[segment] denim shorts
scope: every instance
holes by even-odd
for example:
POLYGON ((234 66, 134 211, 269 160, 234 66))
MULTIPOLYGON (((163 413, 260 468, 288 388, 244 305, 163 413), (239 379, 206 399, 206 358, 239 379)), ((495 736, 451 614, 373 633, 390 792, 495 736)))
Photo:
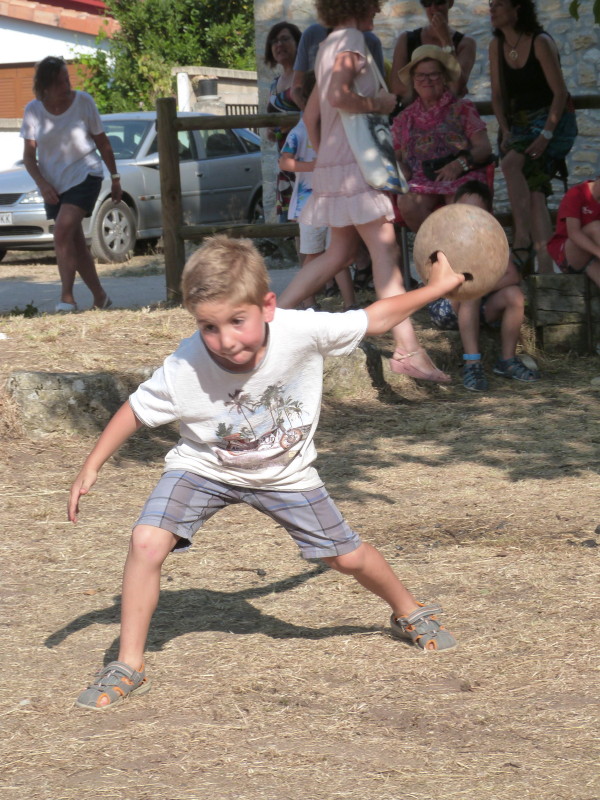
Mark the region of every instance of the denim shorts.
POLYGON ((458 330, 458 317, 450 301, 446 298, 441 298, 427 305, 427 307, 434 325, 441 330, 458 330))
POLYGON ((59 202, 55 204, 45 204, 45 208, 47 219, 56 219, 62 205, 67 204, 74 205, 85 211, 85 217, 90 217, 92 213, 97 199, 99 195, 102 182, 102 177, 93 175, 88 175, 84 181, 77 185, 68 189, 59 195, 59 202))
MULTIPOLYGON (((440 298, 427 306, 433 324, 440 330, 459 330, 458 316, 452 305, 451 301, 446 298, 440 298)), ((487 322, 485 312, 485 303, 489 295, 486 295, 481 298, 480 307, 480 322, 492 328, 496 328, 500 327, 500 322, 487 322)))
POLYGON ((308 491, 288 491, 260 490, 233 486, 212 480, 184 470, 172 470, 164 473, 148 499, 135 525, 151 525, 170 532, 180 538, 173 549, 175 552, 190 549, 195 532, 219 510, 233 504, 244 503, 264 513, 288 532, 299 547, 302 555, 306 559, 338 556, 352 552, 361 544, 360 537, 349 526, 323 486, 308 491))

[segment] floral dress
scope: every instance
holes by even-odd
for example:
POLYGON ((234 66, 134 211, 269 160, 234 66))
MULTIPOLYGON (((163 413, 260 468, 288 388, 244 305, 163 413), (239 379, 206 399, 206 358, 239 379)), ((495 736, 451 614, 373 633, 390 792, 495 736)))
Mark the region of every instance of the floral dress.
POLYGON ((472 136, 478 132, 486 130, 486 126, 471 101, 457 98, 447 89, 434 107, 426 109, 421 99, 417 99, 394 119, 392 132, 395 150, 401 150, 401 159, 411 167, 412 176, 409 182, 409 192, 420 194, 452 195, 464 183, 471 180, 480 180, 486 183, 486 168, 470 171, 451 181, 437 181, 429 179, 425 176, 422 166, 423 161, 458 153, 462 150, 469 149, 472 136))

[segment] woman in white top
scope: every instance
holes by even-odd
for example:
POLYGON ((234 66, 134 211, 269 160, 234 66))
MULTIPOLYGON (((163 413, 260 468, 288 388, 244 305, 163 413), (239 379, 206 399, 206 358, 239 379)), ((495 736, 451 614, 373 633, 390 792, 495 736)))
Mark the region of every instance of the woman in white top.
POLYGON ((91 214, 100 190, 103 172, 102 165, 103 160, 112 178, 112 200, 116 203, 120 202, 122 193, 113 152, 92 97, 86 93, 72 90, 66 64, 62 58, 47 57, 37 65, 34 80, 34 92, 37 98, 26 105, 20 136, 25 140, 23 158, 26 169, 35 181, 44 200, 47 217, 55 220, 54 243, 62 287, 60 301, 56 306, 56 312, 69 312, 78 310, 73 293, 74 278, 77 272, 92 293, 95 308, 107 308, 112 304, 100 282, 93 259, 85 240, 82 225, 83 219, 91 214))

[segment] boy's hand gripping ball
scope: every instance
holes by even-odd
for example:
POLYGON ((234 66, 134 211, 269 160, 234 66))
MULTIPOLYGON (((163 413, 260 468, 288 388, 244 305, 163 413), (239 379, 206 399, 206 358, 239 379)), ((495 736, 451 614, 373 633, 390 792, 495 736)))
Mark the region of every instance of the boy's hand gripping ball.
POLYGON ((415 237, 413 255, 416 268, 422 280, 427 283, 430 276, 432 263, 438 250, 444 253, 454 271, 465 274, 466 280, 458 289, 452 292, 452 298, 459 301, 478 298, 490 292, 508 268, 509 246, 503 228, 493 215, 478 207, 461 202, 441 207, 426 218, 415 237))

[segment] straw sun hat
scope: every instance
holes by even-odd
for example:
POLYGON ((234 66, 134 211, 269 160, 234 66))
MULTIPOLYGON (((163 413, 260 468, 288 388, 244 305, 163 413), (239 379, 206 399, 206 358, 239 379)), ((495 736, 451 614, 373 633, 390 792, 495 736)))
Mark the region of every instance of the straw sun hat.
POLYGON ((449 52, 436 45, 422 45, 414 50, 411 61, 398 72, 398 76, 401 82, 405 85, 412 83, 411 72, 416 65, 423 60, 432 59, 441 63, 444 67, 453 83, 459 80, 461 73, 461 67, 453 52, 449 52))

